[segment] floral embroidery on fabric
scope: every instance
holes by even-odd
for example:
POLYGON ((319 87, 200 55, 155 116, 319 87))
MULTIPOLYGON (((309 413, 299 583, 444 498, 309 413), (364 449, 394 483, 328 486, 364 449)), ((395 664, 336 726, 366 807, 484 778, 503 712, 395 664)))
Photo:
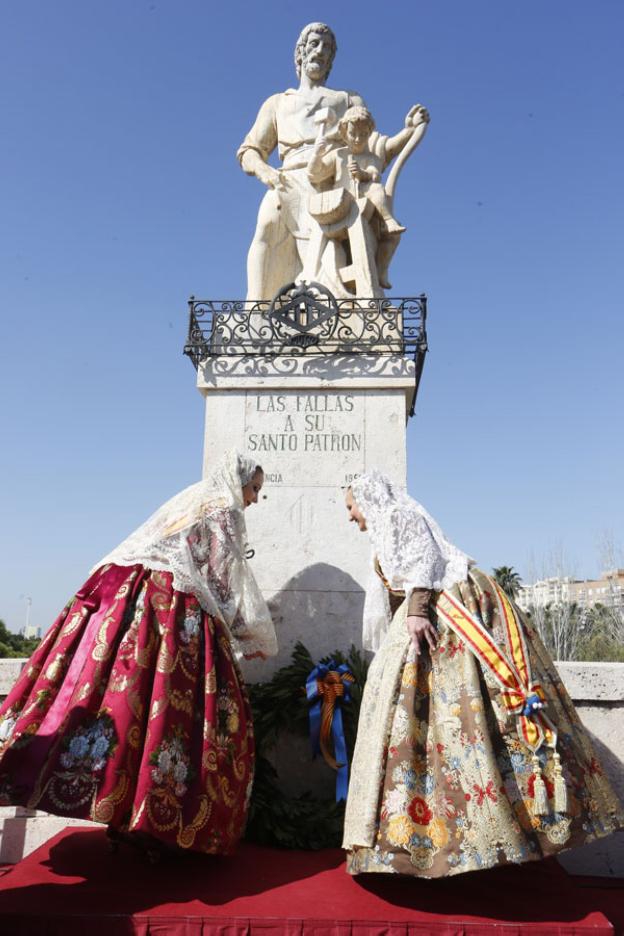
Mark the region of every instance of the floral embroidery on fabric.
POLYGON ((172 733, 150 756, 149 761, 152 766, 151 777, 156 787, 162 787, 172 791, 175 796, 181 798, 186 794, 188 782, 192 779, 193 774, 188 753, 185 749, 185 737, 182 727, 177 727, 172 733))
MULTIPOLYGON (((587 736, 553 666, 536 634, 527 635, 533 673, 546 690, 550 714, 559 732, 558 749, 567 790, 567 812, 556 813, 555 764, 551 749, 540 749, 537 761, 546 792, 547 815, 534 815, 537 775, 531 752, 518 737, 514 719, 507 718, 498 687, 454 633, 438 620, 439 650, 416 661, 405 627, 406 602, 396 613, 385 640, 370 667, 361 710, 346 813, 344 846, 349 850, 347 862, 349 872, 379 871, 436 877, 536 859, 609 833, 624 824, 622 809, 600 769, 587 736)), ((483 573, 476 569, 450 593, 489 626, 495 641, 506 640, 497 609, 493 604, 494 587, 483 573)))
POLYGON ((183 644, 187 647, 193 646, 198 642, 200 633, 201 615, 199 609, 187 612, 183 620, 180 637, 183 644))
POLYGON ((68 770, 91 772, 101 771, 117 746, 117 739, 112 719, 108 713, 102 713, 90 727, 81 727, 64 740, 63 746, 64 750, 60 758, 61 765, 68 770))
POLYGON ((216 741, 219 748, 233 753, 233 748, 231 742, 232 737, 239 729, 240 722, 238 706, 226 688, 218 692, 217 709, 218 725, 216 741))
POLYGON ((118 745, 118 741, 112 718, 108 712, 101 712, 92 723, 82 724, 62 740, 59 767, 53 772, 46 791, 50 799, 57 809, 66 812, 91 802, 101 780, 101 775, 108 760, 114 753, 118 745))

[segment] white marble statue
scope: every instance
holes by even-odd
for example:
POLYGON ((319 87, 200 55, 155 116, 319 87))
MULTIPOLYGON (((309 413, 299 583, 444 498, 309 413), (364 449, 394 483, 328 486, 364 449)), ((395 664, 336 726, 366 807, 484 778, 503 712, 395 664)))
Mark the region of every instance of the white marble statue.
POLYGON ((295 48, 295 63, 300 86, 271 96, 261 107, 255 122, 238 151, 238 157, 245 172, 254 175, 269 188, 260 205, 256 230, 248 257, 248 300, 271 299, 281 287, 296 280, 302 269, 310 226, 307 204, 312 189, 307 177, 306 167, 319 130, 316 118, 318 112, 328 108, 340 119, 351 105, 364 103, 360 96, 351 92, 331 90, 325 86, 336 51, 335 36, 329 27, 320 23, 311 23, 302 30, 295 48), (268 158, 277 146, 282 164, 280 171, 269 165, 268 158))
POLYGON ((396 176, 405 159, 423 137, 429 118, 426 109, 419 105, 412 107, 406 117, 405 128, 392 137, 376 133, 373 117, 365 106, 351 106, 337 124, 343 146, 338 146, 320 134, 307 168, 309 180, 318 193, 309 200, 309 213, 313 219, 302 279, 322 282, 337 296, 379 297, 391 285, 388 280, 388 267, 404 228, 393 216, 392 205, 396 176), (393 159, 402 153, 404 158, 384 186, 381 180, 382 173, 393 159))
POLYGON ((374 123, 360 96, 354 92, 334 90, 325 86, 337 48, 333 31, 323 23, 311 23, 302 30, 294 50, 299 87, 273 95, 265 102, 237 154, 244 171, 255 176, 269 188, 260 205, 256 230, 248 255, 248 301, 270 300, 286 283, 317 280, 339 297, 383 295, 389 262, 403 229, 392 216, 392 199, 398 171, 426 131, 429 115, 419 104, 409 110, 405 128, 392 138, 374 132, 374 123), (394 157, 400 154, 386 184, 382 186, 381 173, 394 157), (268 159, 277 146, 281 168, 270 166, 268 159))

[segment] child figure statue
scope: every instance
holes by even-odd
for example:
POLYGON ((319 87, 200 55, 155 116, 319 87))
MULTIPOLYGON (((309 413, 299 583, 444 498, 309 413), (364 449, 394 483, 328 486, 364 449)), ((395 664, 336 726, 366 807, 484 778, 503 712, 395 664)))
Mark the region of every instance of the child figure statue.
POLYGON ((354 282, 356 294, 365 295, 358 286, 357 268, 366 269, 366 275, 358 277, 370 282, 370 295, 379 295, 379 290, 389 288, 388 267, 401 235, 406 229, 393 215, 392 205, 394 186, 402 164, 424 135, 429 119, 427 111, 420 104, 412 107, 406 118, 405 128, 392 137, 377 133, 371 112, 364 106, 356 105, 349 108, 338 122, 337 131, 345 146, 335 147, 335 140, 327 138, 324 131, 328 123, 327 116, 323 114, 323 123, 307 168, 308 179, 318 193, 310 199, 309 212, 321 227, 324 239, 312 236, 303 279, 313 279, 316 275, 322 281, 328 274, 322 255, 328 241, 333 241, 338 264, 337 277, 343 283, 354 282), (338 242, 347 238, 350 242, 351 266, 339 267, 342 254, 338 242), (402 152, 403 158, 394 165, 386 186, 381 181, 382 173, 392 160, 402 152), (368 222, 365 235, 354 239, 356 222, 368 222), (362 263, 361 248, 365 241, 367 262, 362 263))
MULTIPOLYGON (((374 119, 365 106, 352 106, 338 123, 340 136, 347 146, 349 154, 346 161, 346 168, 356 187, 356 198, 364 194, 374 205, 385 224, 387 233, 392 234, 403 233, 406 229, 392 215, 390 200, 380 179, 384 166, 383 157, 371 151, 369 143, 375 127, 374 119)), ((333 155, 336 162, 342 158, 336 150, 333 155)), ((385 139, 377 135, 377 140, 385 139)))

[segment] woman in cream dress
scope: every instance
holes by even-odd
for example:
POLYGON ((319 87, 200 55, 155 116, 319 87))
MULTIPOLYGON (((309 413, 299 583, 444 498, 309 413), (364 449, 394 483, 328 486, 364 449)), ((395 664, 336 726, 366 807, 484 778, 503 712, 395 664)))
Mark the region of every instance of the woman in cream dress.
POLYGON ((375 651, 363 697, 346 812, 344 842, 349 873, 376 872, 400 873, 432 878, 538 859, 611 833, 624 824, 623 814, 555 668, 537 633, 492 578, 475 568, 473 561, 450 543, 425 509, 377 471, 359 477, 346 494, 349 516, 372 539, 373 567, 364 610, 364 645, 375 651))

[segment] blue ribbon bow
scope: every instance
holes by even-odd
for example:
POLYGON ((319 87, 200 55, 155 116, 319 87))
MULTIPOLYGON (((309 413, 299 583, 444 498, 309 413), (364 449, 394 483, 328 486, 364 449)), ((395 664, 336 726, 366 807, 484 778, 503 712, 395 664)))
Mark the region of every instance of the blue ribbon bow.
POLYGON ((331 660, 326 664, 319 664, 313 668, 306 681, 306 696, 311 705, 309 711, 310 737, 314 756, 321 752, 327 764, 337 771, 336 788, 336 801, 346 799, 348 787, 348 761, 341 707, 343 702, 351 701, 351 685, 355 679, 346 664, 337 665, 331 660), (333 739, 334 756, 332 756, 329 743, 330 733, 333 739))

